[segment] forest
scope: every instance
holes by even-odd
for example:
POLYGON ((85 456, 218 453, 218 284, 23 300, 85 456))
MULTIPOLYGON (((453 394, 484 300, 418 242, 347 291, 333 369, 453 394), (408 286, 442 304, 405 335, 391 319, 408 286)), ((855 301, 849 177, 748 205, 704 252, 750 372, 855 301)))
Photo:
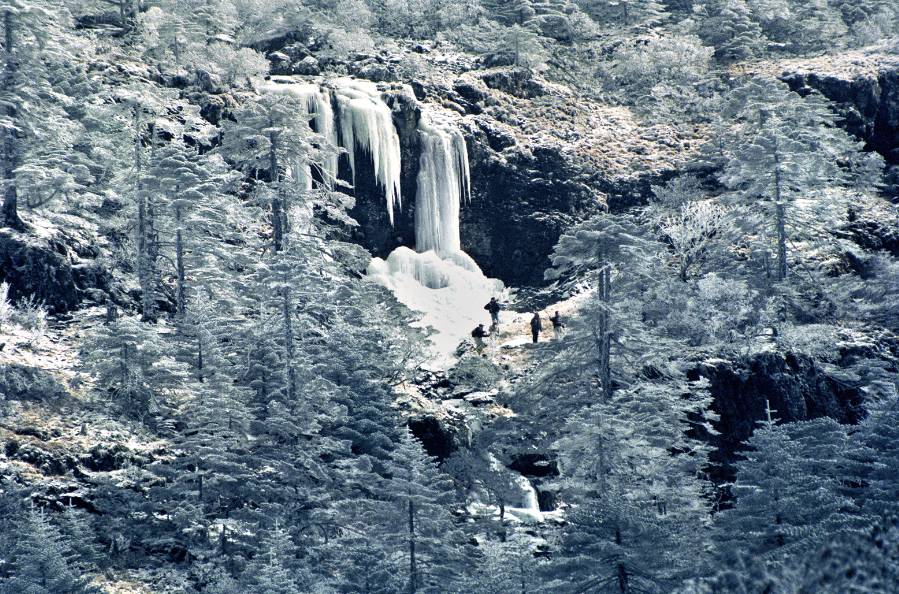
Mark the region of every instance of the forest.
POLYGON ((0 0, 0 184, 0 594, 450 594, 896 594, 899 585, 899 2, 890 0, 0 0))

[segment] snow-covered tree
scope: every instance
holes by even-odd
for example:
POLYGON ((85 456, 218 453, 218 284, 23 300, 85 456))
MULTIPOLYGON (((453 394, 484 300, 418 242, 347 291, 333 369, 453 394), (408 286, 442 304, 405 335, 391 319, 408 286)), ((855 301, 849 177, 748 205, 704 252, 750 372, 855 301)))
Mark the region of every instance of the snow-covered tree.
POLYGON ((575 502, 558 561, 550 571, 556 577, 580 589, 604 592, 665 591, 695 570, 695 563, 708 545, 710 520, 708 494, 711 485, 703 478, 709 447, 695 437, 696 431, 714 433, 711 423, 716 417, 710 410, 711 399, 704 384, 669 380, 618 392, 579 413, 571 419, 566 435, 558 443, 562 487, 575 502))
POLYGON ((860 153, 861 146, 835 125, 835 116, 824 99, 814 93, 803 98, 787 89, 784 84, 755 77, 730 93, 727 115, 731 118, 731 142, 727 152, 728 159, 720 180, 746 201, 772 207, 776 257, 775 280, 782 281, 788 277, 788 244, 802 236, 804 229, 793 223, 802 219, 794 215, 790 216, 789 209, 797 200, 832 199, 824 190, 848 184, 851 178, 858 175, 858 163, 868 158, 860 153))
POLYGON ((85 361, 97 378, 97 387, 111 397, 118 408, 128 415, 141 419, 152 417, 161 410, 163 394, 181 382, 185 375, 186 369, 170 356, 171 348, 154 329, 132 316, 122 316, 99 329, 85 344, 85 361))
POLYGON ((306 106, 301 104, 299 100, 289 95, 271 93, 265 95, 258 101, 245 104, 235 114, 235 121, 225 125, 222 154, 246 173, 264 180, 258 183, 256 192, 271 211, 272 246, 275 252, 280 251, 284 248, 284 237, 289 227, 287 217, 297 186, 296 181, 289 183, 291 172, 295 177, 299 170, 290 170, 291 163, 302 167, 311 160, 313 151, 311 142, 313 135, 306 116, 306 106))
POLYGON ((736 500, 733 508, 722 511, 716 519, 720 557, 728 564, 743 556, 747 563, 770 564, 775 567, 789 565, 791 556, 808 554, 816 549, 824 539, 845 530, 852 530, 858 523, 853 502, 840 492, 840 481, 847 479, 842 458, 849 446, 846 428, 829 418, 782 425, 775 424, 770 409, 767 418, 746 443, 751 449, 744 453, 746 459, 737 463, 737 476, 732 489, 736 500))
POLYGON ((630 28, 650 27, 662 23, 668 16, 664 3, 657 0, 577 0, 576 4, 589 15, 601 23, 615 27, 630 28))
MULTIPOLYGON (((383 481, 374 497, 355 501, 345 513, 349 527, 344 537, 347 551, 373 550, 392 576, 386 591, 423 592, 437 592, 449 590, 464 582, 467 564, 461 532, 456 528, 447 508, 454 500, 451 481, 438 469, 434 460, 425 453, 417 439, 407 430, 386 464, 388 477, 383 481)), ((347 577, 357 584, 362 577, 359 572, 375 563, 370 555, 360 556, 350 552, 350 559, 344 558, 343 563, 350 563, 346 570, 347 577), (357 566, 349 561, 357 557, 362 565, 357 566)), ((375 591, 384 586, 375 584, 375 591)))
POLYGON ((700 37, 715 48, 715 57, 720 61, 727 63, 749 59, 758 55, 764 50, 765 40, 760 26, 756 20, 746 0, 710 0, 696 7, 703 17, 700 27, 700 37))
POLYGON ((25 226, 19 215, 19 197, 34 172, 53 173, 42 181, 49 182, 51 192, 74 182, 74 178, 58 161, 59 154, 46 144, 54 136, 47 134, 47 126, 55 128, 54 132, 65 137, 64 130, 71 125, 67 114, 61 110, 62 94, 53 87, 52 79, 59 75, 61 63, 68 59, 75 60, 70 48, 64 13, 44 3, 27 0, 4 0, 0 5, 0 26, 2 30, 2 68, 0 90, 2 147, 0 147, 0 179, 3 194, 0 216, 6 226, 23 231, 25 226))
POLYGON ((4 594, 17 594, 29 592, 38 592, 50 594, 90 594, 99 592, 99 589, 89 585, 88 581, 75 573, 68 560, 70 552, 58 528, 52 524, 44 511, 32 508, 23 512, 12 546, 5 554, 12 565, 12 575, 4 579, 0 579, 0 591, 4 594))

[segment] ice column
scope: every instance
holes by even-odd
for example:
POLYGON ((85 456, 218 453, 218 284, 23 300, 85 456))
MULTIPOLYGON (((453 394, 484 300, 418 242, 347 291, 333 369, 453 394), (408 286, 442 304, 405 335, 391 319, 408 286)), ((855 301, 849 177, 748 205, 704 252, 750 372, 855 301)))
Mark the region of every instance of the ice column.
POLYGON ((422 116, 419 125, 421 148, 417 186, 415 217, 416 249, 420 252, 433 250, 443 257, 461 251, 459 226, 460 208, 462 201, 470 198, 469 168, 466 143, 461 133, 446 117, 427 111, 422 116))

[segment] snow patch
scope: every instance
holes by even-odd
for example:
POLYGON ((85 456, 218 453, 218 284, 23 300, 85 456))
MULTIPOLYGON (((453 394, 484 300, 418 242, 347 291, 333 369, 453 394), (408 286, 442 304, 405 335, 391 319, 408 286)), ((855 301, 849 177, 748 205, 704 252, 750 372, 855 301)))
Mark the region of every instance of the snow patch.
POLYGON ((418 253, 406 247, 400 247, 393 251, 386 259, 374 258, 368 268, 368 273, 375 281, 391 290, 399 301, 411 309, 422 314, 422 319, 417 323, 422 327, 432 327, 435 331, 431 338, 435 351, 441 355, 448 355, 456 349, 459 343, 468 337, 472 329, 490 318, 483 308, 491 297, 502 292, 504 287, 501 281, 485 277, 475 263, 461 252, 442 259, 434 250, 418 253))

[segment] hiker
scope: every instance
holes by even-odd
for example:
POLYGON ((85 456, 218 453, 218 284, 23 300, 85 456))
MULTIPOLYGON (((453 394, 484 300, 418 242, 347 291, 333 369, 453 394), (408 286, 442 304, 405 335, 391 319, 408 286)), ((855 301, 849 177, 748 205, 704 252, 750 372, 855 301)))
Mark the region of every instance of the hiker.
POLYGON ((561 339, 565 325, 558 311, 555 311, 554 315, 550 319, 553 329, 555 339, 561 339))
POLYGON ((542 328, 542 323, 538 312, 535 311, 533 316, 530 322, 533 344, 538 342, 539 335, 542 328))
POLYGON ((491 330, 496 330, 499 326, 499 314, 501 307, 495 296, 491 298, 490 302, 483 307, 490 313, 492 322, 491 326, 491 330))
POLYGON ((480 324, 472 331, 471 336, 473 337, 477 352, 481 354, 486 345, 483 339, 490 335, 485 329, 484 324, 480 324))

